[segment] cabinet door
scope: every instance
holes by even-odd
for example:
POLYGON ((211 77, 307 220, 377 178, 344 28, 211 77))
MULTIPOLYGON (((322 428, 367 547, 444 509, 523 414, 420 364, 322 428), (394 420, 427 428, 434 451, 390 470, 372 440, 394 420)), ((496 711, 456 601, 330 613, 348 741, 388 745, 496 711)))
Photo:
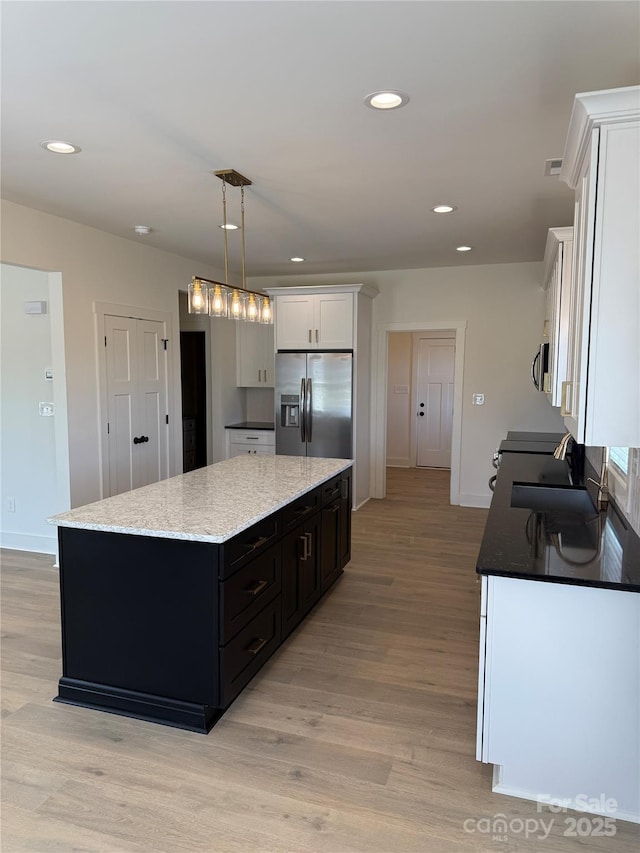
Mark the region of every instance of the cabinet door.
POLYGON ((336 579, 342 571, 341 556, 340 522, 341 512, 341 500, 339 498, 322 509, 322 537, 321 570, 322 591, 326 590, 336 579))
POLYGON ((591 296, 590 290, 595 212, 595 184, 597 172, 597 151, 599 130, 594 128, 590 147, 585 155, 583 169, 576 190, 574 222, 573 273, 571 281, 570 312, 568 328, 568 346, 567 377, 562 386, 561 413, 565 419, 565 423, 578 443, 584 443, 586 396, 587 385, 586 378, 591 296))
POLYGON ((341 478, 340 515, 339 540, 339 562, 341 570, 350 562, 351 540, 351 519, 352 503, 351 480, 351 471, 344 473, 341 478))
POLYGON ((263 379, 264 363, 264 335, 263 331, 266 327, 256 323, 238 321, 236 327, 236 353, 237 387, 266 387, 263 379))
POLYGON ((315 320, 313 332, 313 346, 322 349, 353 349, 353 293, 329 293, 315 295, 315 320))
POLYGON ((321 592, 320 573, 320 515, 316 514, 284 537, 282 545, 282 637, 287 637, 318 600, 321 592))
POLYGON ((314 295, 277 295, 275 307, 276 345, 277 350, 298 349, 308 349, 315 345, 314 327, 314 295))
POLYGON ((275 361, 274 338, 274 325, 261 325, 262 339, 262 378, 261 387, 268 387, 273 388, 275 385, 275 361))

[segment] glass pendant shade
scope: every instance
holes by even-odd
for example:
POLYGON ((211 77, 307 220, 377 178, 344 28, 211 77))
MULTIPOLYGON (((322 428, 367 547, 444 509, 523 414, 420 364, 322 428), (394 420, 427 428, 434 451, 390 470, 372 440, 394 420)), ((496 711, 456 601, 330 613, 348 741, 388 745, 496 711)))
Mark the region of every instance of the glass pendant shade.
POLYGON ((188 286, 188 312, 194 314, 209 314, 209 289, 207 284, 197 279, 193 279, 188 286))
POLYGON ((247 298, 246 311, 246 318, 248 322, 258 322, 260 318, 261 298, 252 293, 249 293, 247 298))
POLYGON ((262 302, 262 308, 261 312, 260 321, 264 324, 271 324, 273 321, 273 317, 270 300, 268 296, 264 296, 262 302))
POLYGON ((213 289, 210 295, 210 315, 218 317, 228 317, 228 291, 220 285, 216 284, 213 289))
POLYGON ((246 309, 244 296, 236 288, 232 292, 229 308, 229 315, 232 319, 243 320, 246 318, 246 309))

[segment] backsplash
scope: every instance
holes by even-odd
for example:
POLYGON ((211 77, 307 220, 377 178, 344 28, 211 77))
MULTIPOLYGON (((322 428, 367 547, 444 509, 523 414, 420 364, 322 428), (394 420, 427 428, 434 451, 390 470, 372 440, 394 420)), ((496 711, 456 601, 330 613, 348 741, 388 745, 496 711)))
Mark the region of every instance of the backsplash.
MULTIPOLYGON (((640 448, 629 448, 628 469, 626 486, 620 481, 610 469, 608 477, 609 487, 612 497, 617 506, 636 532, 640 535, 640 448)), ((596 471, 600 471, 602 447, 586 447, 586 457, 596 471)))

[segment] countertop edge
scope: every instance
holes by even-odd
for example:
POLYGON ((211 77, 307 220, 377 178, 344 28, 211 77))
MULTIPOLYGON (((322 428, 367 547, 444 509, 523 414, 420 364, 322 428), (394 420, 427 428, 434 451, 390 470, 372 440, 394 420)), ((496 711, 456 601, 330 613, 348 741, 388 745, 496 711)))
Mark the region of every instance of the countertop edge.
POLYGON ((168 530, 105 524, 78 521, 62 518, 62 514, 52 516, 46 519, 47 523, 59 527, 88 530, 111 533, 170 539, 185 541, 204 542, 212 544, 222 544, 290 503, 315 488, 353 466, 353 460, 344 460, 344 464, 338 466, 329 474, 287 496, 287 498, 272 505, 269 509, 255 515, 238 526, 219 535, 198 534, 177 530, 168 530))

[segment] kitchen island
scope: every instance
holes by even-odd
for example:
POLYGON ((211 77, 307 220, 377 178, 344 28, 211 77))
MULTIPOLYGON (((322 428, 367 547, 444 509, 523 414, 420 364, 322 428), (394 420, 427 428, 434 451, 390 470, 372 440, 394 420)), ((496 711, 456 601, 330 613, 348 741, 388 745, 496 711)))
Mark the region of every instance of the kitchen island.
POLYGON ((605 818, 640 822, 640 540, 613 503, 599 513, 588 491, 590 477, 597 479, 596 471, 572 472, 565 462, 538 453, 507 453, 503 457, 476 567, 482 581, 477 736, 477 760, 494 764, 493 791, 560 807, 588 811, 605 818))
POLYGON ((350 559, 351 460, 277 456, 241 456, 63 513, 50 519, 59 529, 63 672, 56 701, 112 712, 207 733, 249 681, 334 582, 350 559))

